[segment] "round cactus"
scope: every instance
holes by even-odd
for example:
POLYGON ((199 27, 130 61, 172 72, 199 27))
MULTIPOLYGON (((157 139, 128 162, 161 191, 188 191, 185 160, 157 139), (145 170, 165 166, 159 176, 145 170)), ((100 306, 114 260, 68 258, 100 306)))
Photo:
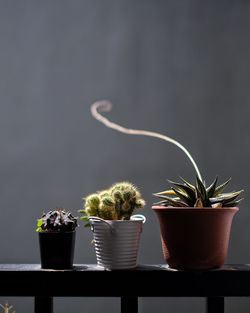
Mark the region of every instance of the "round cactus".
POLYGON ((100 198, 98 194, 91 194, 93 195, 89 195, 86 199, 86 205, 92 208, 97 207, 99 206, 100 202, 100 198))
POLYGON ((103 202, 100 206, 99 213, 99 217, 104 219, 107 220, 114 220, 118 219, 117 213, 115 209, 115 207, 114 205, 112 206, 107 205, 104 203, 103 202))
POLYGON ((121 182, 113 185, 108 189, 90 195, 85 198, 84 210, 79 211, 85 215, 81 219, 86 221, 86 217, 91 216, 97 216, 104 219, 109 220, 129 220, 135 209, 144 207, 145 201, 141 197, 139 190, 132 184, 128 182, 121 182))

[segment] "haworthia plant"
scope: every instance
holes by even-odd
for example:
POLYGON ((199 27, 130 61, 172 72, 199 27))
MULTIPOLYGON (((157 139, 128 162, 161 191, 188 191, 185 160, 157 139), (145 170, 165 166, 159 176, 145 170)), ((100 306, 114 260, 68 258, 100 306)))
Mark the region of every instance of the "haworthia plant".
POLYGON ((0 304, 0 306, 3 310, 4 313, 14 313, 16 312, 12 310, 13 308, 13 306, 8 304, 8 303, 7 301, 4 305, 0 304))
POLYGON ((229 183, 230 179, 223 183, 224 184, 217 185, 218 180, 217 176, 216 178, 209 187, 206 187, 206 184, 197 177, 195 184, 192 184, 185 180, 186 179, 181 178, 182 183, 169 181, 172 185, 171 189, 154 194, 162 200, 154 204, 159 205, 177 207, 195 207, 199 208, 208 207, 216 208, 227 207, 232 207, 237 206, 242 199, 237 200, 237 198, 243 191, 243 190, 231 192, 223 192, 225 188, 229 183))

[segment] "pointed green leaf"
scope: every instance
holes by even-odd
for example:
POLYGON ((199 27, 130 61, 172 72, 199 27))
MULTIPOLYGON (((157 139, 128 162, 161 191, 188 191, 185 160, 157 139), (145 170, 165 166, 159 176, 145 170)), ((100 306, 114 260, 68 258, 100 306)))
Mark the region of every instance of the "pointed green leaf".
POLYGON ((166 200, 161 200, 161 201, 153 203, 153 205, 164 205, 166 202, 166 200))
POLYGON ((161 192, 155 193, 152 194, 156 196, 161 195, 174 195, 174 194, 173 190, 169 189, 171 190, 166 190, 161 192))
POLYGON ((192 198, 192 200, 194 203, 196 198, 195 195, 195 191, 190 187, 186 185, 179 183, 177 183, 173 182, 174 186, 176 186, 178 189, 179 190, 183 193, 187 195, 191 200, 192 198))
POLYGON ((215 192, 218 179, 218 176, 217 176, 210 186, 209 186, 206 190, 208 197, 208 198, 213 197, 214 193, 215 192))
POLYGON ((187 207, 188 205, 180 200, 180 199, 175 197, 175 198, 170 197, 166 196, 158 196, 159 198, 164 199, 167 204, 168 205, 180 207, 187 207))
POLYGON ((216 196, 220 194, 225 188, 231 180, 231 179, 230 177, 227 181, 217 187, 216 188, 214 194, 214 196, 216 196))
POLYGON ((211 203, 222 202, 223 204, 234 201, 243 191, 244 190, 240 190, 240 191, 229 193, 220 194, 218 197, 211 198, 209 199, 211 203))
POLYGON ((196 186, 197 198, 201 198, 202 202, 204 206, 204 207, 208 207, 210 206, 210 202, 208 197, 207 194, 206 189, 203 182, 200 180, 198 176, 196 178, 196 186))
POLYGON ((195 190, 195 186, 190 183, 183 178, 181 176, 180 178, 184 183, 185 184, 190 187, 194 192, 195 190))
POLYGON ((239 203, 244 199, 242 198, 236 201, 232 202, 230 202, 225 204, 224 207, 237 207, 239 203))
POLYGON ((38 219, 37 222, 37 226, 40 227, 43 225, 43 220, 42 219, 38 219))
POLYGON ((172 189, 179 198, 185 203, 186 203, 187 206, 193 206, 194 204, 193 199, 190 198, 186 193, 186 192, 184 193, 179 190, 175 189, 177 188, 172 187, 172 189))

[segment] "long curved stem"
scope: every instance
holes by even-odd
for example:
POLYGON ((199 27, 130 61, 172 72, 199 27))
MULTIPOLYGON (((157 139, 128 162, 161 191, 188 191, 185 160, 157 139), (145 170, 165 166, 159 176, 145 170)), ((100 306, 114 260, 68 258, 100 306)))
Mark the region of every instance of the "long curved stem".
POLYGON ((122 133, 132 135, 137 135, 148 136, 158 138, 171 143, 175 145, 183 151, 189 159, 194 167, 195 170, 200 180, 202 180, 202 178, 200 172, 196 163, 193 158, 189 152, 184 146, 174 139, 171 138, 165 135, 155 132, 143 130, 129 129, 112 122, 105 117, 101 115, 98 111, 106 112, 111 111, 112 107, 112 103, 108 101, 104 100, 100 101, 98 101, 91 105, 91 112, 94 118, 109 128, 113 129, 122 133))

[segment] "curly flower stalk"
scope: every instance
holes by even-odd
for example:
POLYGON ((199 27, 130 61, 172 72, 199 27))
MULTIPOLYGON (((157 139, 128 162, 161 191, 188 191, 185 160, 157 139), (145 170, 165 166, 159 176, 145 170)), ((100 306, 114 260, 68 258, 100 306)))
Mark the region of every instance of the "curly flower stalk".
POLYGON ((130 135, 139 135, 153 137, 169 142, 175 145, 183 151, 191 162, 200 180, 202 180, 202 178, 200 172, 196 163, 188 150, 181 144, 176 140, 172 138, 162 134, 155 132, 143 130, 139 130, 126 128, 110 121, 110 120, 103 116, 98 112, 98 110, 102 112, 107 112, 111 111, 112 107, 112 103, 108 101, 104 100, 100 101, 98 101, 91 105, 91 112, 94 118, 109 128, 113 129, 119 132, 130 135))

